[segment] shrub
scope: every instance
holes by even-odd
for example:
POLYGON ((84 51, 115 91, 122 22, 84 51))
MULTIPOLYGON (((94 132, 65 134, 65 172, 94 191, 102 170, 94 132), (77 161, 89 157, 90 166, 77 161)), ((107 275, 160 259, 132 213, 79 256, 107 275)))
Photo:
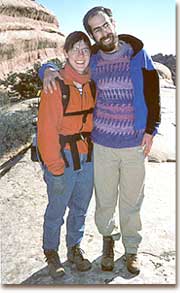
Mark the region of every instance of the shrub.
MULTIPOLYGON (((34 64, 33 68, 30 69, 25 72, 15 73, 11 73, 8 75, 6 80, 0 80, 0 84, 3 85, 7 92, 10 97, 16 97, 16 99, 20 99, 20 100, 33 98, 37 96, 37 92, 42 88, 42 83, 38 76, 38 71, 41 65, 40 62, 34 64)), ((59 66, 59 68, 62 68, 63 64, 60 60, 56 58, 49 61, 52 62, 59 66)))

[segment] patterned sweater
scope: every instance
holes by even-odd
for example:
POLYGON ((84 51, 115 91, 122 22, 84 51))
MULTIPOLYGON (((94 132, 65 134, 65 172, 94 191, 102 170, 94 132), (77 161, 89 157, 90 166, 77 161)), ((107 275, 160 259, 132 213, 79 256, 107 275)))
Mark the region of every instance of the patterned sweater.
MULTIPOLYGON (((128 44, 123 42, 121 45, 121 49, 115 53, 111 54, 104 53, 100 50, 96 55, 96 67, 91 66, 92 79, 96 82, 97 90, 97 100, 94 112, 94 125, 92 134, 92 138, 94 142, 104 146, 116 148, 131 147, 139 145, 141 143, 144 129, 139 130, 135 130, 134 125, 134 110, 133 103, 134 93, 132 81, 130 75, 130 59, 133 53, 132 47, 128 44)), ((92 61, 90 65, 94 65, 92 61)))

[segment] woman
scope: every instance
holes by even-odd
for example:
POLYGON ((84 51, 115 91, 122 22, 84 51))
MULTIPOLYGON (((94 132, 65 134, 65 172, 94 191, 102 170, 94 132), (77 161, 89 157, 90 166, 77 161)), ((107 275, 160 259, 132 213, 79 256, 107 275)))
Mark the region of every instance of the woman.
POLYGON ((60 243, 60 235, 61 227, 65 221, 63 219, 67 206, 69 209, 66 226, 66 241, 68 252, 67 254, 68 260, 76 265, 77 270, 82 271, 88 271, 91 267, 91 263, 86 259, 84 259, 80 245, 84 232, 85 218, 93 190, 93 177, 92 144, 90 137, 92 127, 92 113, 95 103, 91 88, 89 66, 91 51, 91 45, 88 37, 82 32, 77 31, 70 34, 66 39, 64 47, 64 53, 67 60, 65 67, 60 71, 64 84, 69 91, 66 95, 62 94, 62 81, 56 81, 56 90, 51 93, 42 92, 39 112, 38 117, 38 147, 45 166, 44 178, 47 185, 48 203, 44 217, 43 236, 43 249, 48 265, 50 275, 54 278, 61 276, 65 273, 58 254, 58 250, 60 243))

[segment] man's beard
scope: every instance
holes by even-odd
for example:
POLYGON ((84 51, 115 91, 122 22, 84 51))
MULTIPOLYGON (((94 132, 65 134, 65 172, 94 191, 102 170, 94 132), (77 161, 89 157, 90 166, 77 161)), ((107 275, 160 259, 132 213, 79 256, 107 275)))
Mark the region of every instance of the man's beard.
POLYGON ((109 34, 105 37, 101 38, 97 44, 100 49, 105 52, 110 52, 115 50, 116 49, 117 37, 117 36, 112 34, 111 32, 110 34, 109 34), (103 41, 109 38, 110 38, 111 38, 111 42, 107 44, 103 44, 105 43, 103 41))

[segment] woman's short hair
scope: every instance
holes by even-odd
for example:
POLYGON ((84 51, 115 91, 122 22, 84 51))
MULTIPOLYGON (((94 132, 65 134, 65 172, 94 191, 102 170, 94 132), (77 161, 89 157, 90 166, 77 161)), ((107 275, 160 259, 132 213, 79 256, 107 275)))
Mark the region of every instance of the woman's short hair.
POLYGON ((73 48, 74 44, 82 40, 83 41, 84 41, 91 51, 91 43, 89 38, 84 32, 80 31, 75 31, 71 33, 66 37, 66 39, 64 45, 64 50, 67 52, 73 48))

